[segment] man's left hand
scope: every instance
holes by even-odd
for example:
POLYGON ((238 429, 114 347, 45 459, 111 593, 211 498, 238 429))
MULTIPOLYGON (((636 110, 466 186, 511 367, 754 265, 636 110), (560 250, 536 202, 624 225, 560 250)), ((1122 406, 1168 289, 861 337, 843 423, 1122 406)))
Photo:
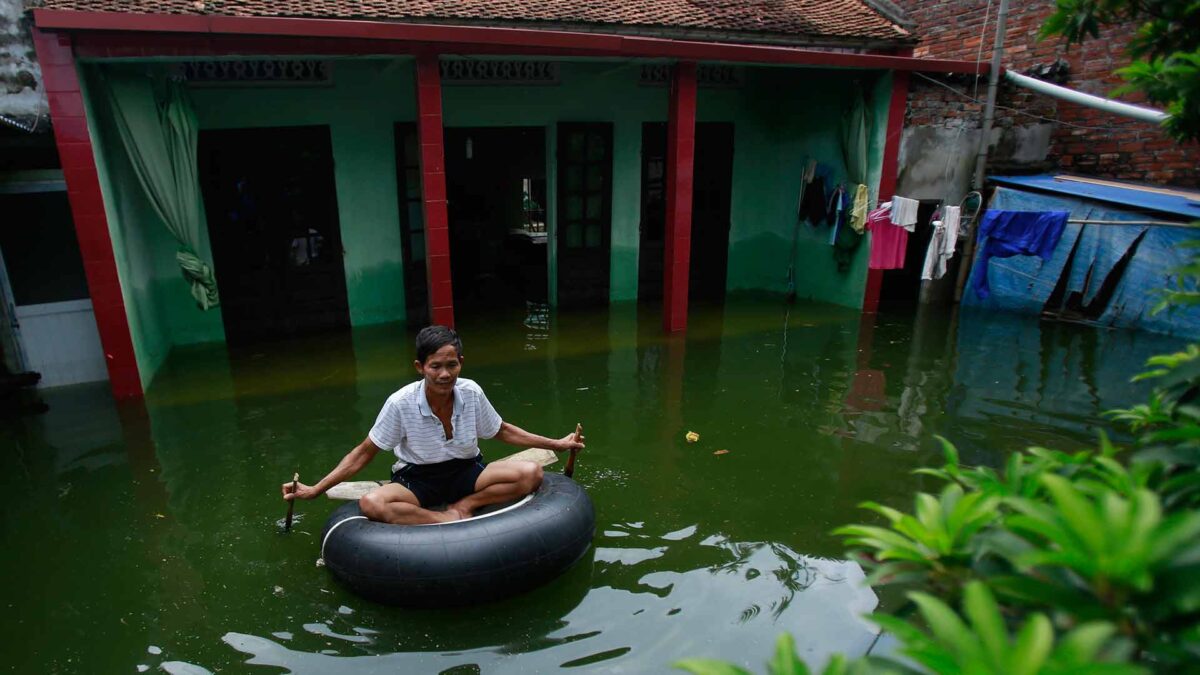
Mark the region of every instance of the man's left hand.
POLYGON ((581 450, 585 448, 585 437, 581 434, 577 435, 573 432, 555 442, 555 446, 552 450, 559 452, 574 450, 581 450))

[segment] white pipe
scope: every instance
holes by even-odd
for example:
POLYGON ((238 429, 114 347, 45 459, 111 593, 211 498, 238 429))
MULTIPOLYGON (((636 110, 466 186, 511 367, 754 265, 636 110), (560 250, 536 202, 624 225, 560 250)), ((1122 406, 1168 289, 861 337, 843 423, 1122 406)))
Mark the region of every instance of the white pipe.
POLYGON ((1160 124, 1169 117, 1168 113, 1154 109, 1125 103, 1081 92, 1017 73, 1010 69, 1006 69, 1005 76, 1011 82, 1039 93, 1114 114, 1152 123, 1160 124))

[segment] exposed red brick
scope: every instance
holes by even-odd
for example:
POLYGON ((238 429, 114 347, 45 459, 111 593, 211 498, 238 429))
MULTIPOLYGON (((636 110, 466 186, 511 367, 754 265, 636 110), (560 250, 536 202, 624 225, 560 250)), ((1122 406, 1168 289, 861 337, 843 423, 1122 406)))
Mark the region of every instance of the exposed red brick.
MULTIPOLYGON (((1200 186, 1200 144, 1179 145, 1152 125, 1092 109, 1062 102, 1004 85, 1001 90, 998 104, 1058 122, 1049 152, 1050 159, 1075 172, 1114 178, 1133 179, 1192 187, 1200 186)), ((1029 0, 1010 4, 1004 64, 1018 72, 1061 59, 1068 63, 1070 76, 1065 86, 1096 95, 1109 96, 1123 81, 1112 72, 1130 62, 1125 50, 1134 26, 1114 26, 1102 31, 1100 37, 1069 48, 1059 39, 1038 40, 1038 30, 1054 8, 1054 0, 1029 0)), ((916 24, 921 41, 913 52, 919 57, 990 61, 998 3, 992 2, 986 28, 984 22, 989 0, 895 0, 916 24)), ((968 111, 969 102, 937 85, 915 77, 909 101, 910 111, 919 110, 923 125, 979 127, 980 114, 968 111)), ((1034 118, 1001 108, 997 112, 997 125, 1003 127, 1039 122, 1034 118)), ((986 96, 986 82, 968 83, 967 88, 978 100, 986 96)), ((1145 96, 1127 93, 1120 100, 1145 104, 1145 96)), ((963 82, 953 84, 963 90, 963 82)))

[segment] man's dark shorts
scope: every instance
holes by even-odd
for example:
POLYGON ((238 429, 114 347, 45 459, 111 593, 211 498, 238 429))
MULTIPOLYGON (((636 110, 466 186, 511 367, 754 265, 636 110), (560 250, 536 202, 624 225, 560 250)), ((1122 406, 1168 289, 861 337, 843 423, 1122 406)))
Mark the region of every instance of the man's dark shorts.
POLYGON ((428 508, 445 504, 451 504, 474 492, 476 481, 486 466, 481 454, 474 458, 466 459, 454 459, 438 463, 422 465, 408 464, 392 474, 392 482, 400 484, 414 493, 422 507, 428 508))

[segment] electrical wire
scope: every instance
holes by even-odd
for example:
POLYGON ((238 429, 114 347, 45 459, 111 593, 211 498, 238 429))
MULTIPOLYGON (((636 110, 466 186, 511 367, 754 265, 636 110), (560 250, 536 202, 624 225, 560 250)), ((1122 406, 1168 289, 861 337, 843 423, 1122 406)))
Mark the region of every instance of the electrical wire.
POLYGON ((980 35, 976 59, 975 58, 976 65, 973 96, 978 97, 978 93, 980 77, 980 70, 982 63, 982 51, 987 31, 987 27, 990 16, 990 11, 992 4, 992 0, 988 0, 985 10, 985 15, 980 35))

